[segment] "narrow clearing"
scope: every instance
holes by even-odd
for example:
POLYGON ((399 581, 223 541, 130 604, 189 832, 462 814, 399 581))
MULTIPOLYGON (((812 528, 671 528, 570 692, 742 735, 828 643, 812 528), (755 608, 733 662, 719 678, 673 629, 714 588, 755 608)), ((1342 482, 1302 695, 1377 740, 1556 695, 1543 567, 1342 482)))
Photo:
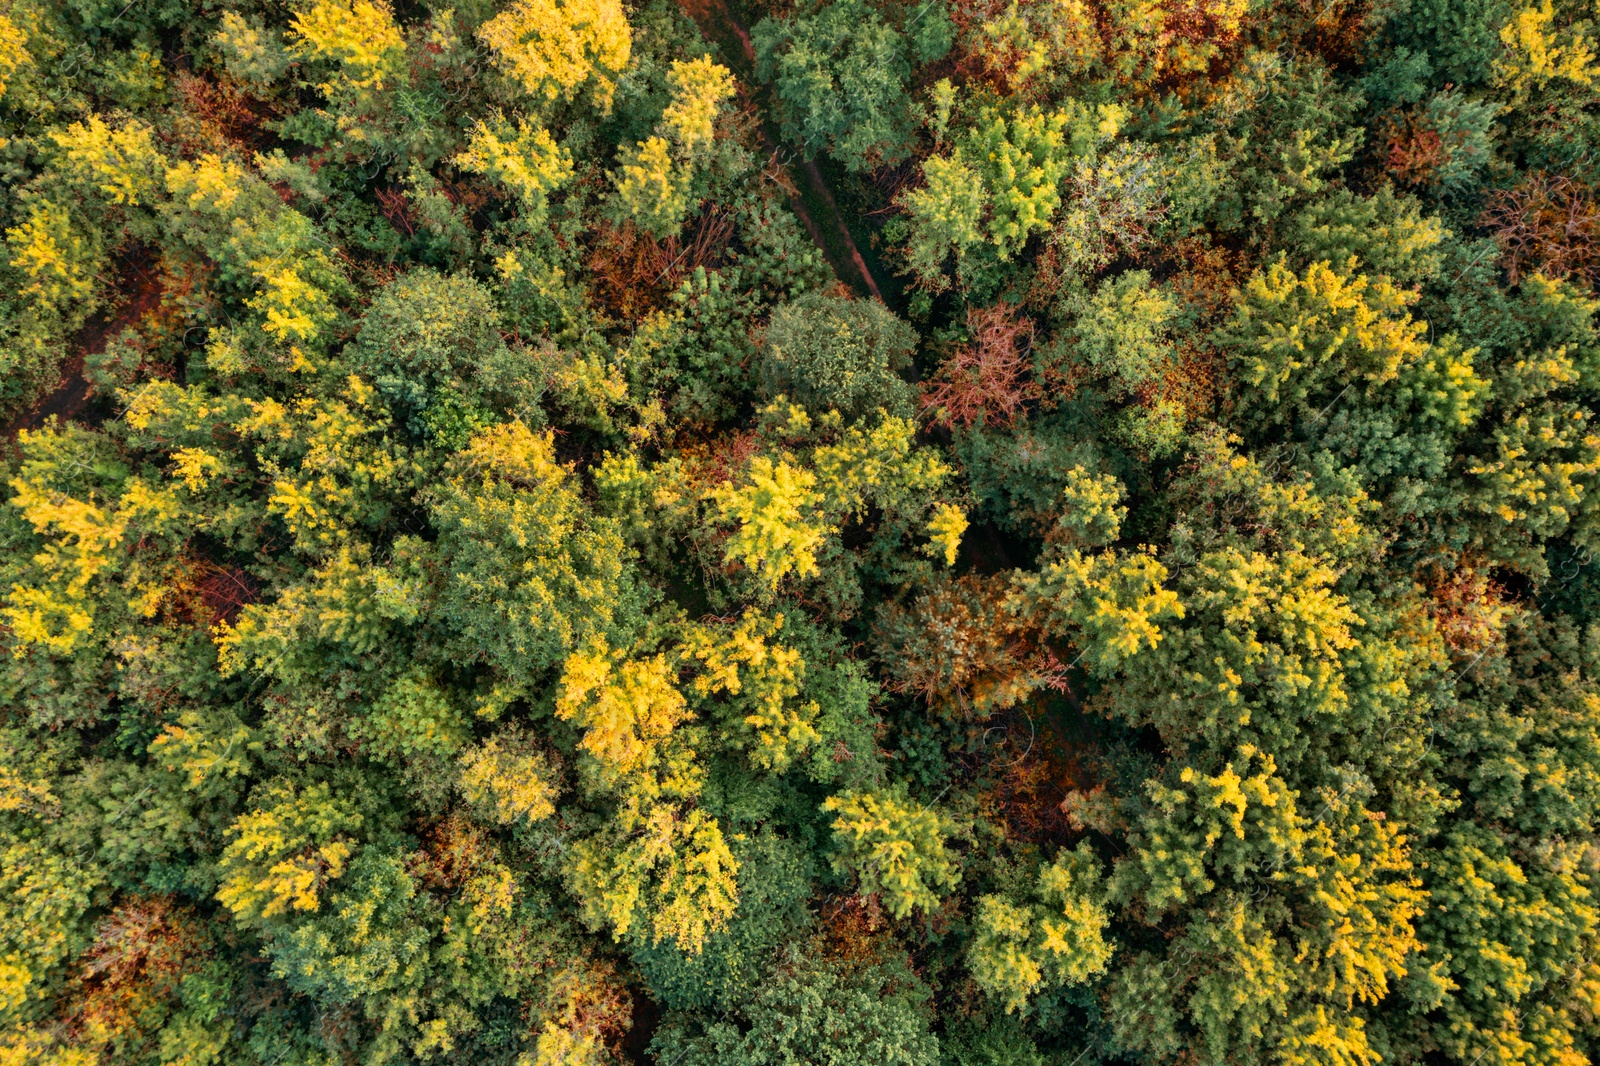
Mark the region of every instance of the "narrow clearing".
POLYGON ((770 94, 755 77, 755 53, 749 33, 724 0, 679 0, 682 10, 696 23, 708 40, 718 46, 721 58, 739 76, 741 102, 752 104, 760 119, 759 132, 771 162, 786 174, 793 192, 789 203, 839 278, 862 295, 884 300, 884 294, 860 250, 816 161, 806 157, 795 168, 787 162, 799 153, 785 145, 771 118, 770 94))

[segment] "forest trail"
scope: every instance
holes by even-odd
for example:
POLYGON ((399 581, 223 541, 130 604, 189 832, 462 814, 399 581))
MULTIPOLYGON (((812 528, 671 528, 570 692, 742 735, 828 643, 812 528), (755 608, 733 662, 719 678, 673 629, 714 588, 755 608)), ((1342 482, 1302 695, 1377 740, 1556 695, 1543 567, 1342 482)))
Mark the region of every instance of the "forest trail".
POLYGON ((861 296, 885 300, 884 294, 852 234, 817 162, 810 158, 801 159, 797 168, 788 162, 799 153, 785 144, 771 117, 769 90, 755 78, 755 53, 749 32, 724 0, 679 0, 680 6, 721 53, 720 57, 740 77, 740 102, 750 106, 760 116, 759 131, 771 163, 788 177, 791 207, 838 276, 861 296))
MULTIPOLYGON (((816 160, 797 159, 799 152, 785 144, 770 115, 769 92, 755 77, 755 51, 748 31, 724 0, 679 0, 681 7, 739 76, 741 100, 760 116, 758 130, 771 163, 784 177, 791 207, 838 277, 862 297, 871 297, 886 303, 884 292, 859 247, 816 160)), ((61 365, 61 384, 0 430, 0 439, 14 442, 21 429, 38 430, 52 416, 63 422, 87 418, 94 423, 94 398, 84 374, 85 359, 102 351, 111 338, 160 302, 160 283, 140 267, 130 272, 128 297, 109 314, 94 317, 73 337, 71 357, 61 365)))
POLYGON ((123 275, 124 291, 119 302, 107 311, 92 316, 72 337, 70 355, 59 367, 61 382, 28 410, 17 415, 0 430, 0 441, 14 442, 22 430, 37 431, 53 416, 60 422, 83 421, 97 425, 104 415, 84 374, 87 358, 101 353, 113 337, 159 306, 163 293, 161 278, 150 261, 140 257, 123 275))

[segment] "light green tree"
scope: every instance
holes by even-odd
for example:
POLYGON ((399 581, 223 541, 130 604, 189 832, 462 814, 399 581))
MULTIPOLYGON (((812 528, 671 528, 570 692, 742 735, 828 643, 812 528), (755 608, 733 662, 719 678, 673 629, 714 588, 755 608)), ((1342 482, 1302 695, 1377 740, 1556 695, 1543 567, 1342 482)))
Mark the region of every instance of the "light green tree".
POLYGON ((1110 917, 1104 903, 1099 860, 1086 844, 1073 851, 1063 849, 1054 862, 1040 867, 1035 882, 1024 895, 990 894, 979 898, 975 918, 976 933, 967 952, 967 965, 979 987, 1002 1001, 1007 1014, 1023 1008, 1039 989, 1081 983, 1106 970, 1113 948, 1104 936, 1110 917))
POLYGON ((574 172, 570 154, 556 143, 548 130, 522 121, 513 130, 503 127, 497 130, 480 121, 473 131, 468 146, 455 160, 458 166, 486 177, 502 185, 517 198, 530 225, 539 225, 546 216, 548 196, 572 179, 574 172))
POLYGON ((862 894, 879 894, 890 913, 899 919, 909 915, 914 908, 930 911, 938 907, 942 892, 957 885, 960 875, 955 859, 946 848, 946 840, 956 826, 939 811, 909 798, 903 789, 874 792, 846 792, 827 798, 822 809, 835 815, 832 825, 835 845, 839 850, 832 863, 837 871, 855 873, 862 894))

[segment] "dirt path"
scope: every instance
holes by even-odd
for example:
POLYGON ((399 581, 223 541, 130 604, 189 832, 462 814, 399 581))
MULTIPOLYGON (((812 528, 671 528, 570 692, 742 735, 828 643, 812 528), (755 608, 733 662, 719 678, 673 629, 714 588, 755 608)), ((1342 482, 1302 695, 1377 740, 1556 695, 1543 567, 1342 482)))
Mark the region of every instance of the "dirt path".
POLYGON ((790 205, 839 278, 862 295, 884 300, 883 291, 856 242, 816 161, 804 158, 797 167, 786 162, 800 154, 785 145, 771 117, 770 93, 755 77, 755 53, 749 33, 724 0, 678 0, 683 10, 721 51, 721 57, 740 77, 741 102, 753 103, 761 119, 759 129, 763 145, 774 164, 786 173, 795 192, 790 198, 790 205))
POLYGON ((160 276, 148 258, 140 256, 122 273, 120 301, 108 312, 95 315, 74 334, 68 347, 70 355, 59 367, 60 383, 28 410, 19 414, 5 424, 0 436, 5 442, 14 442, 21 430, 39 430, 51 416, 61 422, 78 421, 96 425, 107 415, 98 397, 93 395, 84 374, 86 357, 99 354, 113 337, 159 306, 163 292, 160 276))

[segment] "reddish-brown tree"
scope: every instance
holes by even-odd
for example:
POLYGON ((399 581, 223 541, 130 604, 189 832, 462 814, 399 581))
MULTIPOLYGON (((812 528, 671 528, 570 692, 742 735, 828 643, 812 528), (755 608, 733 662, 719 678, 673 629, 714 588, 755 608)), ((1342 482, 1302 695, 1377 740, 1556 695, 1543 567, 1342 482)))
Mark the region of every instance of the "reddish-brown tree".
POLYGON ((1032 343, 1034 328, 1032 321, 1001 302, 989 307, 969 309, 967 320, 968 343, 955 350, 922 390, 921 405, 935 423, 953 427, 979 424, 1009 426, 1028 401, 1038 396, 1038 386, 1028 378, 1025 355, 1032 343))
POLYGON ((1572 178, 1535 171, 1516 187, 1491 194, 1481 222, 1493 230, 1495 239, 1505 254, 1505 263, 1510 279, 1515 283, 1525 273, 1538 272, 1550 277, 1580 276, 1592 286, 1600 277, 1600 222, 1593 188, 1572 178))

